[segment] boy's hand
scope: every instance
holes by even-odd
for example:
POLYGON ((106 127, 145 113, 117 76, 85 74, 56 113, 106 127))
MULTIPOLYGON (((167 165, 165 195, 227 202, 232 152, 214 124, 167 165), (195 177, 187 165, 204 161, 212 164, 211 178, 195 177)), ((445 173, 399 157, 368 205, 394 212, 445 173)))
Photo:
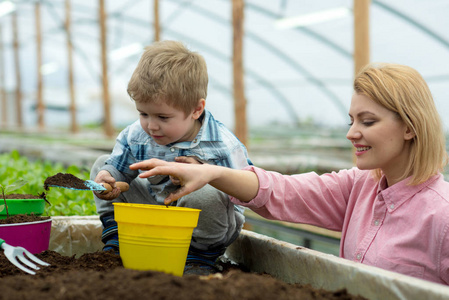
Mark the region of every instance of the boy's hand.
POLYGON ((94 181, 101 184, 102 183, 108 183, 113 188, 111 192, 107 193, 106 192, 99 194, 101 193, 93 191, 97 197, 104 200, 112 200, 116 198, 120 195, 121 192, 119 188, 117 188, 115 178, 111 176, 111 175, 108 171, 102 170, 97 175, 94 181))

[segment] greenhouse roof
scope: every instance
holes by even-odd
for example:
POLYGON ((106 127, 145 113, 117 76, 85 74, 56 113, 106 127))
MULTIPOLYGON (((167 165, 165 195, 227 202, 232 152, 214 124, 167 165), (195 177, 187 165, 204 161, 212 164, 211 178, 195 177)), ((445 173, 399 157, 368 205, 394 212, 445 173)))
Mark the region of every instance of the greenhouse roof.
MULTIPOLYGON (((347 113, 352 93, 354 35, 353 0, 321 0, 317 1, 291 0, 246 0, 244 14, 244 49, 245 90, 249 126, 311 122, 324 125, 345 126, 349 120, 347 113), (334 12, 334 18, 307 25, 291 25, 284 23, 290 18, 323 12, 334 12)), ((409 65, 419 71, 428 82, 445 125, 449 130, 449 1, 404 0, 384 1, 371 0, 370 9, 370 60, 376 62, 391 62, 409 65)), ((193 1, 159 0, 159 19, 162 40, 179 40, 204 56, 208 65, 209 81, 207 108, 222 122, 232 127, 234 122, 232 66, 232 1, 221 0, 193 1)), ((44 75, 45 99, 48 106, 68 104, 67 55, 67 38, 64 26, 66 15, 66 0, 17 1, 2 1, 1 5, 12 4, 17 14, 22 88, 26 102, 34 103, 37 84, 36 28, 35 5, 40 2, 42 41, 42 64, 39 68, 44 75)), ((126 93, 126 86, 145 46, 154 41, 154 1, 118 0, 106 2, 109 87, 114 108, 114 123, 121 124, 137 119, 134 105, 126 93)), ((85 120, 101 119, 101 57, 99 19, 99 1, 85 0, 71 0, 71 26, 76 94, 80 114, 92 115, 85 120)), ((5 86, 11 93, 17 84, 14 67, 12 13, 0 17, 5 67, 5 86)))

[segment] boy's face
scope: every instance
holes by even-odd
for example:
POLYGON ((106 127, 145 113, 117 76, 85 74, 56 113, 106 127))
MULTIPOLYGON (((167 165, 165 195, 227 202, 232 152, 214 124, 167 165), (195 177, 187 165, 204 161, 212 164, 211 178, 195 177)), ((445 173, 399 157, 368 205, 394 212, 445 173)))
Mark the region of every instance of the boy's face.
POLYGON ((140 114, 140 124, 147 134, 151 136, 156 143, 160 145, 165 145, 176 142, 191 141, 195 138, 201 126, 201 124, 197 121, 204 109, 203 99, 199 102, 199 106, 188 115, 186 116, 183 111, 168 105, 164 102, 158 103, 147 103, 135 102, 136 108, 140 114))

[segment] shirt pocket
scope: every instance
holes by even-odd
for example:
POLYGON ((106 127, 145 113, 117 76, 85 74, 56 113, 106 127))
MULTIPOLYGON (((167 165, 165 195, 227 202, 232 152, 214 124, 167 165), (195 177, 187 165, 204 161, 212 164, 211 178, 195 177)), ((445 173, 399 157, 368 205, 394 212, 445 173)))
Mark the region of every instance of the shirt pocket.
POLYGON ((210 144, 210 145, 203 141, 203 147, 201 148, 198 147, 190 149, 183 155, 190 156, 188 155, 195 156, 206 162, 210 164, 219 165, 223 166, 230 167, 230 154, 229 150, 225 147, 219 147, 219 145, 214 145, 210 144))
POLYGON ((423 278, 425 268, 422 266, 407 264, 396 262, 394 262, 384 257, 381 256, 380 255, 376 261, 375 266, 383 269, 393 271, 399 273, 417 278, 423 278))

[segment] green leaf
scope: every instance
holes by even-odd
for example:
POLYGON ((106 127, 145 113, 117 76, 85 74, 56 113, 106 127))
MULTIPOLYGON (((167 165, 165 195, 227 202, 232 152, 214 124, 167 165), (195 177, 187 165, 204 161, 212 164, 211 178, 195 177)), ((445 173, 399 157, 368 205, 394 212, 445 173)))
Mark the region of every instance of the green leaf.
POLYGON ((18 160, 20 159, 20 155, 18 151, 17 150, 13 150, 12 152, 11 150, 11 158, 14 160, 18 160))
POLYGON ((16 190, 20 188, 29 182, 24 180, 23 180, 19 180, 15 182, 14 183, 7 186, 6 187, 5 189, 8 193, 9 192, 16 190))
POLYGON ((72 174, 76 174, 80 173, 80 169, 76 166, 74 165, 72 165, 67 168, 67 172, 72 174))

